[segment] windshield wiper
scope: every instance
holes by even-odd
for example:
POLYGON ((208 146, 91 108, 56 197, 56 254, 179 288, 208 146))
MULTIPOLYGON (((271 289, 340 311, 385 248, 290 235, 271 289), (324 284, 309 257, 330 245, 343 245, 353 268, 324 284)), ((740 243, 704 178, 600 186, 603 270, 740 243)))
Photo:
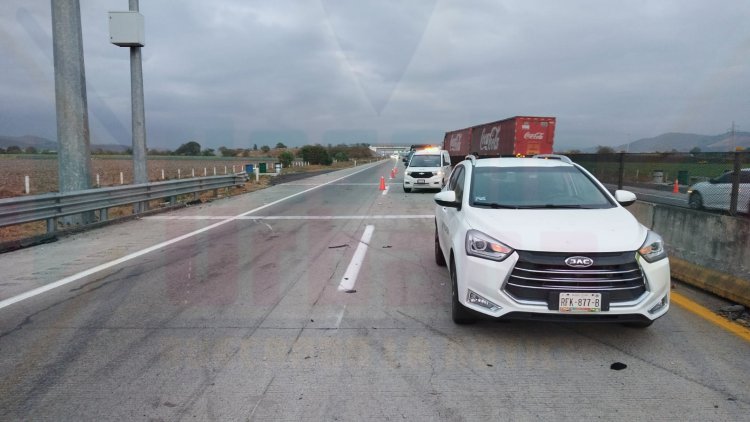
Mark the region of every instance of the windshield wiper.
POLYGON ((494 202, 474 202, 474 205, 477 206, 487 207, 495 209, 519 209, 519 207, 514 205, 506 205, 494 202))
POLYGON ((474 202, 474 206, 486 207, 494 209, 594 209, 593 207, 580 205, 576 204, 550 204, 528 205, 510 205, 502 204, 495 202, 474 202))
POLYGON ((566 205, 560 204, 543 204, 538 205, 531 205, 519 206, 515 208, 522 209, 590 209, 590 207, 585 207, 581 205, 571 204, 566 205))

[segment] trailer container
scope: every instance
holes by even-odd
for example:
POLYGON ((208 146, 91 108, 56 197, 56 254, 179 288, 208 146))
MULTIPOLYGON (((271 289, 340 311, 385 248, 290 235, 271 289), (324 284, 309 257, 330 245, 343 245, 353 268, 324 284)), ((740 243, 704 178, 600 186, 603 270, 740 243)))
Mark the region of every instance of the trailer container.
POLYGON ((468 154, 472 154, 478 157, 529 156, 539 154, 549 154, 553 152, 554 134, 556 118, 550 117, 517 116, 514 117, 458 130, 446 132, 443 147, 448 151, 454 163, 460 161, 468 154))

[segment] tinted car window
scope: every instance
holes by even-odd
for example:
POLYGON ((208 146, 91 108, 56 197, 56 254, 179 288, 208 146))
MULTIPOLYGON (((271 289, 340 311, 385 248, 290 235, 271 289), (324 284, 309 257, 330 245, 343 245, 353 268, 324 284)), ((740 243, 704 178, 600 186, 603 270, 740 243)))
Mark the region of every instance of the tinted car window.
POLYGON ((448 190, 455 190, 455 188, 458 177, 464 170, 463 166, 457 166, 452 173, 448 184, 448 190))
POLYGON ((732 177, 733 172, 727 172, 722 175, 714 179, 714 183, 731 183, 732 177))
POLYGON ((465 175, 465 171, 461 168, 456 177, 455 185, 453 190, 455 191, 457 201, 462 202, 464 189, 465 175))
POLYGON ((441 167, 441 159, 440 155, 414 155, 411 160, 409 166, 412 167, 441 167))

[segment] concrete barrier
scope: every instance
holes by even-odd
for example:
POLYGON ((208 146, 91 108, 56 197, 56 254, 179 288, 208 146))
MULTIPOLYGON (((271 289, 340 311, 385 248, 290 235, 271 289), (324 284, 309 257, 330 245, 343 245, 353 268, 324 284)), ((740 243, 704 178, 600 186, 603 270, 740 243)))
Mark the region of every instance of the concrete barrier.
POLYGON ((750 306, 750 219, 714 214, 684 208, 641 202, 639 201, 627 208, 640 222, 661 235, 667 244, 673 277, 690 284, 746 306, 750 306))

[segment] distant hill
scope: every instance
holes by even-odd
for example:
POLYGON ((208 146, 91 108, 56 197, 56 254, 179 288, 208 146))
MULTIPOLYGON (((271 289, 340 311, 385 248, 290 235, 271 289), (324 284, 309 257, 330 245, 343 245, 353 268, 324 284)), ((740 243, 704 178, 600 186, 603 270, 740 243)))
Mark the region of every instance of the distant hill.
MULTIPOLYGON (((7 148, 11 146, 17 146, 23 149, 31 146, 40 151, 44 150, 57 151, 58 147, 57 142, 41 137, 29 135, 16 137, 6 136, 0 136, 0 148, 7 148)), ((118 153, 125 152, 130 146, 115 144, 92 144, 89 149, 93 152, 98 150, 118 153)))
POLYGON ((655 137, 640 139, 629 144, 625 144, 613 147, 617 151, 625 151, 633 153, 642 152, 668 152, 674 150, 681 152, 688 152, 694 148, 699 148, 704 152, 723 152, 732 151, 736 145, 745 149, 750 149, 750 132, 735 132, 733 141, 731 133, 726 133, 718 135, 704 135, 681 133, 667 133, 655 137))
POLYGON ((47 149, 48 150, 57 150, 57 143, 48 139, 29 135, 17 137, 4 136, 0 136, 0 148, 7 148, 11 146, 17 146, 23 149, 31 146, 39 150, 47 149))

